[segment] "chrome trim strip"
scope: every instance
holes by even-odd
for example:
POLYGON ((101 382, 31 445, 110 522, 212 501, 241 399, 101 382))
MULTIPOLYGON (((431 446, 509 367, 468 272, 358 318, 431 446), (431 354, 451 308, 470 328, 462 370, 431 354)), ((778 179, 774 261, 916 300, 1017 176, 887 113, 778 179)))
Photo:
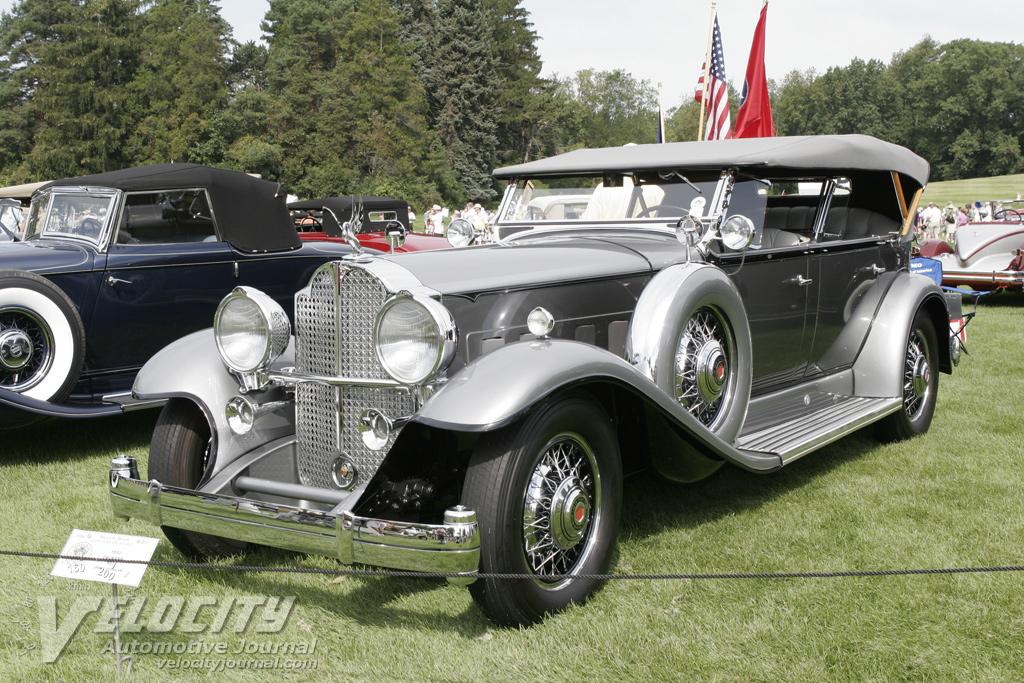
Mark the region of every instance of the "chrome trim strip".
POLYGON ((396 380, 386 379, 362 379, 301 373, 291 368, 285 368, 279 371, 268 371, 266 375, 271 382, 278 382, 286 386, 293 386, 300 383, 312 383, 330 386, 359 386, 377 388, 402 388, 412 385, 404 385, 396 380))
POLYGON ((124 412, 145 409, 162 405, 167 401, 164 399, 153 399, 145 400, 135 398, 131 392, 123 392, 119 393, 104 395, 101 399, 103 403, 111 403, 119 405, 124 412))

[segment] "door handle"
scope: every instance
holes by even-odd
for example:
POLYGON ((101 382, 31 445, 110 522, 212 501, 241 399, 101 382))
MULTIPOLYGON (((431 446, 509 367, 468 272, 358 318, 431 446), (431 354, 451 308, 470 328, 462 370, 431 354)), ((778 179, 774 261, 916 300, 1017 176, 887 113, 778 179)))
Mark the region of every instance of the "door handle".
POLYGON ((790 283, 803 287, 810 285, 813 281, 813 279, 806 278, 801 275, 798 275, 790 279, 785 282, 790 283))
POLYGON ((106 281, 108 285, 112 287, 118 284, 132 285, 135 284, 131 281, 122 279, 109 275, 106 281))

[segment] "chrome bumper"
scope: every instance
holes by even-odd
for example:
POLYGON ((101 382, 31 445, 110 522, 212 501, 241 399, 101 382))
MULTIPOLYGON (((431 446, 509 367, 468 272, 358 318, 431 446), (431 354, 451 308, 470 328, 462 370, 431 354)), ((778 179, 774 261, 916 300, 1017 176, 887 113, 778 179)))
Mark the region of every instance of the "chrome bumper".
POLYGON ((347 510, 338 514, 164 485, 155 480, 140 480, 135 458, 121 457, 111 460, 109 486, 113 514, 118 517, 144 519, 157 526, 167 526, 312 554, 334 557, 347 564, 356 563, 411 571, 461 574, 447 579, 460 586, 472 583, 479 566, 479 530, 475 512, 461 506, 446 510, 443 525, 398 522, 357 516, 347 510))

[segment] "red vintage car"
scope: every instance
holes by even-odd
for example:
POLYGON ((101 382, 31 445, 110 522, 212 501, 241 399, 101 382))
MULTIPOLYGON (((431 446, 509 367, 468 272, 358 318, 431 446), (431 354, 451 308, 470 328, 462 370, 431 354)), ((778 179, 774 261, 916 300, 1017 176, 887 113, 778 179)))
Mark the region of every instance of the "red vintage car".
POLYGON ((372 196, 356 196, 352 197, 330 197, 289 203, 288 207, 302 241, 323 241, 348 242, 343 226, 350 222, 355 229, 356 237, 363 247, 388 252, 404 252, 446 248, 451 246, 443 236, 413 233, 408 216, 408 204, 401 200, 372 196), (393 250, 389 241, 388 232, 395 243, 393 250))

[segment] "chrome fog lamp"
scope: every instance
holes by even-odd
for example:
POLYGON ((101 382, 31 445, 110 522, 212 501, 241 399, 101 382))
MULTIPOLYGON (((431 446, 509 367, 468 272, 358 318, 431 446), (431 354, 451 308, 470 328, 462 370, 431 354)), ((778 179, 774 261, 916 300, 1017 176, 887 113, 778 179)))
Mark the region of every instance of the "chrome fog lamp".
POLYGON ((531 334, 539 338, 545 337, 552 331, 554 324, 554 319, 551 313, 542 307, 537 307, 530 312, 527 318, 527 326, 531 334))
POLYGON ((251 373, 264 369, 284 352, 289 342, 291 331, 289 320, 281 307, 270 297, 251 287, 239 286, 223 299, 216 312, 214 323, 214 335, 221 358, 229 368, 240 373, 251 373))
POLYGON ((454 247, 461 247, 469 245, 473 240, 475 233, 473 226, 468 220, 461 219, 453 219, 448 226, 446 234, 449 244, 454 247))
POLYGON ((731 250, 740 250, 746 248, 752 242, 755 232, 755 227, 752 221, 744 215, 735 215, 730 217, 721 225, 721 239, 724 245, 731 250))
POLYGON ((399 295, 386 303, 378 313, 375 331, 377 356, 387 373, 394 379, 404 384, 418 384, 428 379, 449 364, 454 355, 456 334, 454 321, 447 309, 432 299, 403 295, 399 295))
POLYGON ((379 451, 386 447, 393 431, 393 421, 378 410, 370 409, 363 412, 360 418, 358 428, 364 445, 371 450, 379 451))
POLYGON ((228 401, 225 408, 225 413, 228 425, 232 432, 240 436, 247 434, 252 429, 255 419, 255 408, 247 401, 243 397, 235 396, 228 401))

